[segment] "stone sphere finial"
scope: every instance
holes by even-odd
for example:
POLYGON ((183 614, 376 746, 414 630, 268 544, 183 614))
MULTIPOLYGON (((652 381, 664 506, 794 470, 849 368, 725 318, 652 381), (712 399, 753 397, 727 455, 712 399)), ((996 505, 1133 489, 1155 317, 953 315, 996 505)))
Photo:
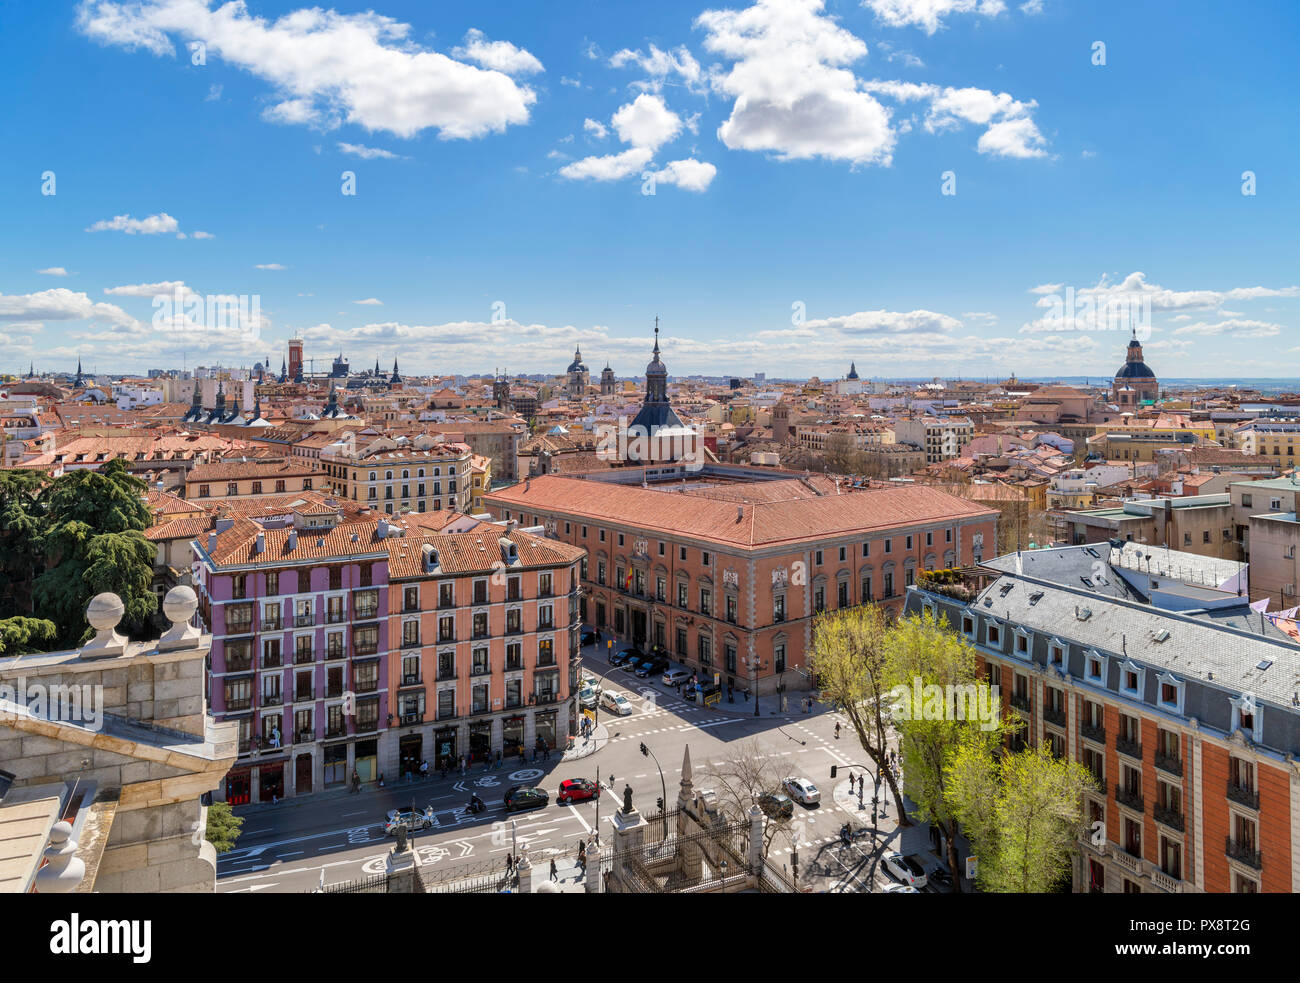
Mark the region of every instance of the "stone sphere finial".
POLYGON ((89 602, 86 612, 86 618, 90 625, 99 632, 110 631, 116 628, 124 616, 125 610, 123 602, 115 593, 106 592, 97 595, 89 602))
POLYGON ((36 886, 38 893, 70 893, 76 890, 86 873, 85 862, 75 856, 78 845, 72 838, 72 825, 63 820, 52 826, 44 856, 47 863, 37 872, 36 886))
POLYGON ((167 592, 163 602, 163 610, 166 617, 175 625, 188 624, 193 617, 198 607, 198 600, 195 592, 191 587, 184 585, 178 585, 167 592))

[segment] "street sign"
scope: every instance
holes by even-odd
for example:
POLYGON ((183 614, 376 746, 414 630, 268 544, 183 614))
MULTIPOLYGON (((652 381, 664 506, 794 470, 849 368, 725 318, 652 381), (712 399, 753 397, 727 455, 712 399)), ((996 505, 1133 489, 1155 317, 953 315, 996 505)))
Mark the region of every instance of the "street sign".
POLYGON ((977 871, 977 859, 974 855, 966 858, 966 878, 973 881, 976 877, 977 871))

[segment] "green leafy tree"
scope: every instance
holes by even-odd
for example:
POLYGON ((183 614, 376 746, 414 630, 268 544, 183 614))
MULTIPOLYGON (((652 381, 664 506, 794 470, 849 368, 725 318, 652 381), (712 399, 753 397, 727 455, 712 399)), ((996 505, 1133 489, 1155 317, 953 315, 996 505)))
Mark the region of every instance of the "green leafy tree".
POLYGON ((874 762, 877 777, 882 775, 894 800, 901 825, 911 825, 905 810, 901 792, 888 763, 888 693, 891 686, 885 660, 885 640, 888 633, 884 612, 873 603, 821 614, 814 623, 812 648, 808 658, 809 666, 825 699, 847 718, 863 751, 874 762))
POLYGON ((57 626, 49 620, 18 616, 0 620, 0 656, 10 656, 45 651, 51 647, 57 637, 58 631, 57 626))
POLYGON ((32 583, 36 574, 44 567, 44 506, 40 494, 48 479, 43 473, 25 470, 0 470, 0 579, 0 617, 32 614, 32 583))
POLYGON ((140 630, 158 606, 150 587, 156 551, 142 533, 153 521, 144 499, 145 483, 127 472, 123 462, 115 459, 96 471, 82 470, 60 476, 47 488, 44 498, 47 525, 43 540, 48 568, 35 580, 34 595, 36 603, 59 627, 59 642, 73 646, 88 634, 83 615, 91 597, 107 590, 120 596, 125 608, 123 628, 140 630))
MULTIPOLYGON (((906 707, 895 707, 894 724, 900 735, 901 755, 908 796, 918 805, 914 817, 937 827, 946 839, 949 866, 954 875, 954 890, 959 890, 957 840, 962 830, 948 792, 950 759, 965 745, 981 746, 989 756, 1002 741, 1006 726, 1001 719, 1000 704, 992 718, 984 721, 967 703, 962 712, 948 712, 942 694, 936 707, 927 695, 921 708, 908 701, 906 707)), ((919 617, 907 617, 890 628, 885 639, 885 662, 888 682, 911 693, 979 693, 975 652, 965 639, 948 628, 946 621, 938 621, 927 611, 919 617)))
POLYGON ((240 834, 244 819, 234 815, 229 804, 222 802, 215 802, 208 808, 205 838, 212 843, 218 854, 224 854, 233 849, 240 834))
POLYGON ((947 793, 953 810, 960 818, 979 859, 977 879, 981 889, 992 892, 1045 893, 1054 889, 1069 873, 1083 822, 1081 795, 1093 785, 1092 777, 1081 763, 1055 758, 1044 744, 1027 748, 1017 753, 1001 752, 996 759, 983 748, 968 744, 956 750, 951 760, 947 793))

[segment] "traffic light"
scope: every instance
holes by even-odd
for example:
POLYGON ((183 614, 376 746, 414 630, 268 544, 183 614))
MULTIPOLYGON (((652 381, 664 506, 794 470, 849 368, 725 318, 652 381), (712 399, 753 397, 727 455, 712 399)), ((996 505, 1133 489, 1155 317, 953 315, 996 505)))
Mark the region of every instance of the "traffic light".
POLYGON ((640 751, 643 756, 648 756, 648 749, 645 743, 641 741, 640 746, 640 751))
POLYGON ((832 765, 830 769, 830 775, 831 779, 835 779, 837 774, 837 765, 832 765))
POLYGON ((664 803, 664 799, 661 797, 657 797, 657 808, 659 812, 663 812, 665 807, 664 803))

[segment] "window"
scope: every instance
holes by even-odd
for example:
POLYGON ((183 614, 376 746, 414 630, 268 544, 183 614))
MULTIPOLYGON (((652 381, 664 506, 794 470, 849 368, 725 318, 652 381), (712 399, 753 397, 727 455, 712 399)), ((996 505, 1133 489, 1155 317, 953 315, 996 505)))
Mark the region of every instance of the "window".
POLYGON ((478 612, 473 615, 472 629, 474 638, 483 638, 488 636, 488 617, 486 612, 478 612))
POLYGON ((892 539, 884 539, 884 553, 889 555, 892 551, 892 539))
POLYGON ((861 582, 861 603, 867 603, 874 600, 872 589, 872 579, 870 575, 863 575, 861 582))
POLYGON ((678 654, 683 660, 688 656, 687 634, 687 630, 683 627, 676 628, 676 650, 678 654))
POLYGON ((244 574, 236 574, 231 579, 232 598, 237 599, 241 599, 247 597, 247 576, 244 574))
POLYGON ((1161 673, 1158 677, 1158 704, 1163 708, 1179 714, 1183 713, 1183 696, 1184 686, 1182 682, 1172 675, 1167 673, 1161 673))
POLYGON ((845 546, 840 546, 838 553, 839 561, 844 563, 847 559, 847 550, 845 546))
POLYGON ((552 574, 548 573, 541 573, 539 576, 539 596, 544 597, 552 596, 552 574))
POLYGON ((1124 694, 1138 699, 1142 699, 1145 672, 1146 671, 1131 661, 1127 661, 1121 665, 1120 691, 1124 694))
POLYGON ((849 583, 845 580, 838 582, 838 593, 837 606, 840 608, 848 607, 850 603, 849 598, 849 583))
POLYGON ((1253 496, 1250 494, 1242 494, 1242 506, 1248 508, 1253 506, 1253 496))
POLYGON ((1095 651, 1089 651, 1085 656, 1085 674, 1088 681, 1103 685, 1105 684, 1105 659, 1095 651))
POLYGON ((702 565, 706 567, 710 565, 710 553, 706 551, 702 551, 701 555, 702 557, 702 565))
POLYGON ((825 611, 825 587, 819 585, 814 589, 813 596, 813 608, 815 613, 820 613, 825 611))
POLYGON ((679 561, 685 562, 687 558, 687 548, 683 546, 679 548, 679 561))
POLYGON ((707 615, 711 613, 712 608, 711 603, 711 592, 710 588, 700 587, 700 612, 707 615))
POLYGON ((814 563, 819 566, 823 564, 823 551, 817 550, 815 553, 815 558, 814 563))
POLYGON ((454 619, 452 616, 444 616, 439 619, 439 641, 455 641, 454 619))
POLYGON ((677 606, 681 608, 688 608, 688 584, 685 582, 678 582, 677 606))
POLYGON ((861 554, 863 558, 869 558, 870 554, 870 546, 869 542, 863 542, 861 554))
POLYGON ((702 666, 711 665, 711 639, 702 633, 698 638, 698 647, 699 661, 702 666))
POLYGON ((484 604, 488 602, 488 581, 480 579, 473 582, 473 604, 484 604))
POLYGON ((774 672, 779 673, 785 672, 786 666, 786 648, 784 644, 778 644, 774 646, 774 672))
POLYGON ((913 549, 913 536, 908 534, 905 538, 905 549, 909 551, 913 549))
POLYGON ((786 615, 785 594, 779 594, 774 597, 774 623, 783 623, 786 619, 786 615))
POLYGON ((403 635, 402 644, 404 648, 415 647, 419 646, 420 642, 419 621, 415 620, 411 620, 403 623, 403 635))
POLYGON ((1065 666, 1065 653, 1064 646, 1059 642, 1054 640, 1049 646, 1049 664, 1064 672, 1065 666))
POLYGON ((473 650, 472 655, 472 667, 471 671, 473 675, 482 675, 490 672, 489 652, 486 647, 478 647, 473 650))
POLYGON ((273 595, 279 594, 279 574, 276 570, 266 573, 266 594, 273 595))
POLYGON ((926 539, 925 545, 928 547, 933 545, 933 532, 927 532, 925 533, 926 539))
POLYGON ((439 597, 438 606, 442 608, 454 607, 454 584, 451 582, 443 582, 439 584, 439 597))
POLYGON ((1000 626, 990 621, 986 627, 986 641, 988 645, 1001 647, 1000 626))
POLYGON ((540 639, 538 642, 538 658, 537 665, 540 667, 547 667, 556 665, 552 639, 540 639))

